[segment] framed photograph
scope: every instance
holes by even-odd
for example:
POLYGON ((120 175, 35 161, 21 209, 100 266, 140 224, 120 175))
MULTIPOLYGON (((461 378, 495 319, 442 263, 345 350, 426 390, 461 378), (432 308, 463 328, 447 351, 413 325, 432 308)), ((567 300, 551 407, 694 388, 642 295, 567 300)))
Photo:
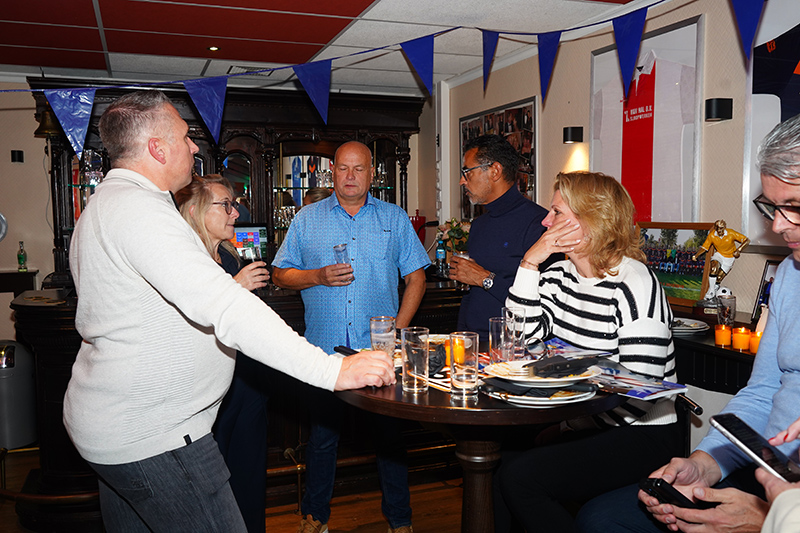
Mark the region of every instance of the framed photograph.
POLYGON ((758 294, 751 318, 751 322, 755 323, 759 320, 761 312, 761 304, 769 306, 769 298, 772 286, 777 269, 781 261, 771 260, 766 260, 764 269, 757 294, 758 294))
POLYGON ((693 259, 698 252, 702 252, 701 247, 714 223, 680 223, 658 222, 640 222, 638 225, 643 244, 642 249, 647 257, 647 263, 660 282, 670 303, 679 305, 692 306, 698 301, 703 299, 708 288, 709 263, 707 259, 708 253, 693 259))
MULTIPOLYGON (((517 184, 521 192, 532 199, 536 200, 536 167, 535 163, 536 129, 536 114, 535 97, 461 118, 460 123, 461 140, 460 149, 461 161, 463 161, 464 147, 470 140, 484 134, 497 134, 502 136, 519 152, 520 162, 517 177, 517 184)), ((462 190, 461 201, 461 220, 471 220, 483 212, 483 206, 473 206, 462 190)))

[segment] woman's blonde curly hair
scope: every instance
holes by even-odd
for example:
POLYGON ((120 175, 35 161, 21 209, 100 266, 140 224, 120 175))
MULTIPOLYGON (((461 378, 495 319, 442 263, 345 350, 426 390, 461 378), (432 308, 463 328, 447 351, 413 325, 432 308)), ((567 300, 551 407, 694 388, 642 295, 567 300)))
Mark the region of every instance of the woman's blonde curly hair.
POLYGON ((582 172, 558 173, 554 185, 554 191, 559 191, 566 204, 585 225, 588 229, 588 234, 584 237, 588 242, 587 252, 595 277, 618 274, 615 268, 625 256, 646 263, 646 257, 641 248, 641 239, 634 223, 635 209, 631 198, 625 188, 613 177, 600 173, 582 172))

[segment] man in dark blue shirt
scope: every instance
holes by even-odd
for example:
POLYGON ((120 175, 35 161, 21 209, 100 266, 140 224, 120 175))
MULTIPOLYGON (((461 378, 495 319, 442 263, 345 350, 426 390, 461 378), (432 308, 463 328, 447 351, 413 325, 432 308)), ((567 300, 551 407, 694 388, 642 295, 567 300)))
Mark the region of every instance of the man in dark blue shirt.
POLYGON ((460 184, 465 186, 471 203, 485 205, 487 211, 472 222, 467 243, 469 259, 453 258, 450 264, 450 278, 471 286, 470 291, 463 297, 458 320, 458 329, 479 332, 482 341, 488 341, 488 321, 490 317, 499 316, 523 255, 539 238, 545 230, 541 223, 547 214, 547 210, 530 200, 515 186, 520 154, 500 135, 483 135, 468 142, 465 148, 460 184))

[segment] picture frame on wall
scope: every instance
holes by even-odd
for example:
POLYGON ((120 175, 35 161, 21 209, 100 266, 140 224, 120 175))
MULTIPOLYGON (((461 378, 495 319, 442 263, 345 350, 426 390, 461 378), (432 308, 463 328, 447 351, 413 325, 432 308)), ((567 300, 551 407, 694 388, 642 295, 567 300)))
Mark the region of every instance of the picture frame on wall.
POLYGON ((638 227, 642 242, 642 250, 647 257, 647 265, 659 280, 670 303, 685 306, 693 306, 706 295, 710 266, 707 260, 708 253, 704 254, 695 261, 692 257, 702 251, 700 247, 713 227, 713 223, 639 222, 638 227))
MULTIPOLYGON (((470 140, 485 134, 497 134, 503 136, 519 153, 520 163, 516 179, 520 191, 532 200, 536 200, 536 104, 536 97, 515 102, 461 118, 459 122, 460 128, 460 155, 463 162, 464 147, 470 140)), ((461 195, 461 220, 471 220, 483 212, 482 206, 473 206, 462 188, 461 195)))
POLYGON ((761 304, 769 306, 769 298, 771 291, 773 281, 781 261, 773 260, 766 260, 759 287, 756 300, 754 306, 751 317, 751 323, 755 323, 759 320, 761 313, 761 304))
POLYGON ((638 221, 666 221, 678 223, 699 220, 699 186, 702 120, 703 19, 698 16, 643 34, 635 69, 627 96, 624 96, 616 44, 592 51, 590 150, 591 168, 615 177, 626 187, 636 207, 638 221))

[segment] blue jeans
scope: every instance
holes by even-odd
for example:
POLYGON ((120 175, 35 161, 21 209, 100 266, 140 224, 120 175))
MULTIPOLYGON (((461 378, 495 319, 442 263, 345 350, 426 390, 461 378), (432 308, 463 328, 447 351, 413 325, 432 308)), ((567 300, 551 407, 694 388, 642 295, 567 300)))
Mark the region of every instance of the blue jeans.
POLYGON ((237 352, 236 366, 231 386, 222 403, 215 423, 212 429, 222 455, 230 472, 230 485, 238 504, 249 533, 265 533, 265 498, 267 483, 267 435, 268 421, 267 408, 269 384, 269 368, 237 352))
MULTIPOLYGON (((306 454, 306 486, 300 510, 304 516, 310 514, 315 519, 327 524, 330 517, 330 503, 334 486, 338 445, 344 405, 329 392, 316 389, 313 393, 315 401, 310 402, 311 416, 311 428, 306 454)), ((376 451, 379 479, 382 492, 382 511, 390 526, 394 528, 411 525, 411 514, 406 451, 401 434, 398 420, 380 415, 370 415, 370 428, 373 434, 376 451)))
POLYGON ((229 473, 212 435, 209 434, 188 445, 141 461, 116 465, 104 465, 89 463, 99 476, 100 502, 104 525, 108 533, 146 533, 207 532, 246 533, 246 528, 232 492, 228 483, 229 473))

